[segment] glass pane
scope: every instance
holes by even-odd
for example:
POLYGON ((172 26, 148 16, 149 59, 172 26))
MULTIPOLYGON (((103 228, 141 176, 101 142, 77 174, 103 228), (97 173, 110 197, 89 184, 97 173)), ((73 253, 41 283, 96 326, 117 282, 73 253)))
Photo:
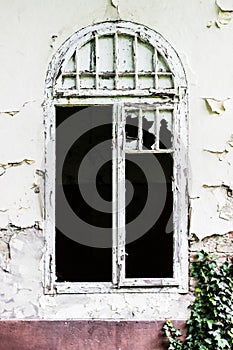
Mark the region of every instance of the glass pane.
POLYGON ((91 76, 80 76, 80 88, 83 89, 91 89, 95 87, 95 77, 91 76))
POLYGON ((75 62, 75 53, 69 60, 65 68, 64 72, 74 72, 76 71, 75 62))
POLYGON ((79 70, 82 71, 94 71, 95 69, 95 61, 94 63, 95 55, 95 44, 93 39, 86 44, 80 48, 79 53, 79 70))
POLYGON ((100 77, 99 84, 100 82, 100 89, 107 89, 112 90, 114 89, 115 81, 114 77, 100 77))
POLYGON ((118 44, 119 48, 118 49, 118 68, 119 72, 131 72, 134 70, 133 53, 133 38, 130 36, 123 35, 119 35, 118 40, 118 44))
POLYGON ((159 140, 160 140, 159 144, 159 148, 162 149, 170 149, 172 148, 173 136, 172 138, 173 120, 173 111, 171 110, 160 110, 159 125, 159 140))
POLYGON ((112 106, 102 106, 88 107, 56 107, 56 114, 56 230, 56 269, 57 281, 62 282, 66 281, 75 282, 103 282, 112 280, 112 148, 112 106))
POLYGON ((126 179, 128 180, 126 184, 126 203, 129 203, 126 208, 126 278, 152 278, 173 277, 173 199, 172 184, 173 160, 171 154, 126 154, 126 179))
POLYGON ((121 89, 134 89, 135 87, 135 83, 134 76, 128 77, 130 76, 124 76, 122 77, 123 76, 119 77, 118 88, 121 89))
POLYGON ((162 56, 162 55, 158 53, 157 56, 158 54, 158 72, 170 72, 170 70, 166 62, 162 56))
POLYGON ((63 88, 66 89, 75 89, 76 87, 76 78, 74 77, 67 77, 63 76, 63 88))
POLYGON ((139 89, 147 89, 154 88, 154 80, 155 82, 154 76, 140 76, 138 80, 139 84, 139 89))
POLYGON ((153 56, 154 48, 150 45, 141 41, 142 40, 138 40, 138 70, 139 72, 144 71, 154 71, 153 64, 153 56))
POLYGON ((158 88, 163 89, 172 88, 174 87, 173 80, 171 75, 158 75, 158 88))
POLYGON ((114 69, 114 53, 113 55, 114 49, 114 44, 113 37, 111 36, 104 36, 99 38, 99 71, 102 72, 112 72, 114 69))
POLYGON ((151 150, 155 148, 155 142, 156 122, 156 115, 155 110, 145 110, 143 111, 142 112, 142 118, 143 136, 143 149, 151 150))
POLYGON ((138 131, 139 115, 139 111, 137 110, 133 111, 126 111, 126 123, 125 127, 126 139, 126 146, 125 144, 126 150, 134 150, 138 149, 139 143, 138 131))

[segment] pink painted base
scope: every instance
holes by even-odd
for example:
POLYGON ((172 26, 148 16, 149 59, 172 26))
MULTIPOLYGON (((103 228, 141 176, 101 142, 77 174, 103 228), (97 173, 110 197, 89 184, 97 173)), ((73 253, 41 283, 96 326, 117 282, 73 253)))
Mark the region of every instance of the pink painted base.
MULTIPOLYGON (((162 328, 164 321, 151 321, 149 322, 139 321, 50 321, 0 321, 0 350, 161 350, 169 348, 163 334, 162 328)), ((174 321, 174 324, 181 329, 185 329, 185 321, 174 321)))

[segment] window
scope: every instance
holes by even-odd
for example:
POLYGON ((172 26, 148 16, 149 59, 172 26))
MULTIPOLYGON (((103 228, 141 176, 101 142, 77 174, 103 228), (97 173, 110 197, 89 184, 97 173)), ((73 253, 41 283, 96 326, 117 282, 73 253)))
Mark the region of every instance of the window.
POLYGON ((158 291, 162 288, 183 291, 187 290, 187 142, 186 79, 180 60, 173 48, 157 33, 143 26, 127 22, 105 22, 84 29, 76 33, 64 43, 51 62, 46 81, 45 119, 46 129, 46 168, 45 187, 46 253, 45 292, 50 293, 60 293, 142 291, 158 291))

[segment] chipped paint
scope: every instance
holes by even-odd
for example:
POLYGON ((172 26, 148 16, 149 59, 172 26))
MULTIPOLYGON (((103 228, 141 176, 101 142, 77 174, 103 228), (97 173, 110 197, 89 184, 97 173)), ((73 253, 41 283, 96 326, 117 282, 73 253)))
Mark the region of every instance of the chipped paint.
POLYGON ((219 8, 223 11, 225 11, 229 12, 233 11, 233 0, 216 0, 216 3, 219 8))
POLYGON ((218 13, 218 17, 215 23, 218 28, 220 28, 223 26, 227 25, 231 22, 233 15, 233 1, 231 0, 216 0, 216 4, 219 10, 218 13))
POLYGON ((8 168, 21 166, 21 165, 25 164, 30 165, 36 162, 33 160, 27 159, 25 159, 19 162, 10 162, 6 164, 1 164, 0 162, 0 168, 1 168, 0 172, 0 176, 4 174, 5 174, 5 173, 8 168))
POLYGON ((228 98, 223 100, 219 100, 214 98, 205 98, 206 104, 207 102, 208 109, 209 109, 211 113, 219 114, 219 115, 226 111, 226 102, 230 99, 228 98))
MULTIPOLYGON (((1 61, 0 72, 2 86, 0 100, 0 128, 1 132, 0 145, 0 161, 6 168, 0 166, 0 191, 1 195, 0 212, 0 273, 1 283, 0 304, 1 318, 6 319, 12 318, 59 319, 76 318, 85 319, 131 319, 142 320, 172 318, 186 319, 190 313, 188 307, 192 299, 192 294, 180 295, 164 288, 148 292, 106 293, 102 285, 93 295, 84 290, 82 294, 45 295, 42 284, 43 276, 43 254, 46 249, 42 230, 44 210, 43 193, 44 179, 54 177, 53 168, 48 174, 44 172, 43 156, 44 152, 44 135, 42 101, 44 100, 43 89, 45 72, 55 50, 75 32, 92 24, 121 18, 144 24, 158 32, 177 48, 185 68, 189 85, 189 98, 190 148, 189 157, 190 169, 189 173, 190 181, 190 253, 194 255, 197 250, 204 248, 217 254, 220 260, 232 253, 232 235, 226 233, 233 231, 232 216, 232 198, 228 193, 233 187, 233 137, 231 136, 233 128, 233 108, 232 99, 226 102, 218 100, 210 114, 202 100, 202 96, 232 96, 233 57, 231 25, 227 26, 232 16, 231 2, 227 0, 217 1, 218 6, 207 1, 182 1, 182 16, 179 1, 139 0, 118 1, 114 0, 82 1, 70 0, 71 11, 67 14, 67 5, 52 0, 43 5, 23 0, 13 6, 2 7, 0 42, 1 61), (217 7, 219 12, 218 26, 225 27, 224 31, 203 28, 206 22, 209 28, 215 23, 216 11, 217 7), (18 163, 28 159, 36 163, 8 167, 9 163, 18 163), (180 28, 181 18, 185 31, 173 28, 180 28), (217 115, 222 114, 222 118, 213 118, 212 114, 217 115), (15 33, 16 24, 20 29, 16 37, 15 33), (41 25, 35 25, 39 17, 41 25), (172 25, 168 26, 168 18, 172 25), (196 234, 197 240, 192 239, 196 234)), ((62 105, 89 104, 103 104, 107 95, 111 104, 117 97, 104 90, 105 96, 91 96, 87 91, 78 101, 76 96, 57 95, 62 105)), ((54 109, 47 119, 46 142, 54 139, 53 117, 54 109)), ((157 95, 151 90, 149 102, 164 103, 164 95, 157 95)), ((138 102, 136 97, 126 93, 117 100, 121 102, 138 102)), ((47 77, 47 85, 53 87, 52 72, 47 77)), ((140 103, 147 103, 145 92, 141 92, 140 103)), ((71 41, 67 45, 67 50, 75 43, 71 41)), ((166 98, 168 105, 171 101, 171 96, 166 98)), ((45 109, 49 111, 51 106, 46 104, 45 109)), ((47 219, 52 221, 53 217, 48 214, 47 219)), ((51 201, 55 200, 52 192, 51 201)), ((55 264, 52 258, 50 265, 55 264)))

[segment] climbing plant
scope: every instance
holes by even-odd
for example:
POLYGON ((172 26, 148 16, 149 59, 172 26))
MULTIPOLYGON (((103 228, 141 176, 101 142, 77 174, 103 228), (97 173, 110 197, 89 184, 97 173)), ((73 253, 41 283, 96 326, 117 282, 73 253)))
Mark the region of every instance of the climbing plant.
POLYGON ((185 341, 180 340, 181 332, 172 324, 171 320, 167 320, 163 327, 166 336, 169 342, 169 350, 216 350, 225 349, 223 350, 233 349, 233 264, 226 261, 220 266, 216 263, 215 257, 201 250, 197 256, 197 260, 192 265, 192 276, 196 279, 197 285, 196 290, 196 298, 192 306, 190 319, 187 321, 188 329, 185 341))

